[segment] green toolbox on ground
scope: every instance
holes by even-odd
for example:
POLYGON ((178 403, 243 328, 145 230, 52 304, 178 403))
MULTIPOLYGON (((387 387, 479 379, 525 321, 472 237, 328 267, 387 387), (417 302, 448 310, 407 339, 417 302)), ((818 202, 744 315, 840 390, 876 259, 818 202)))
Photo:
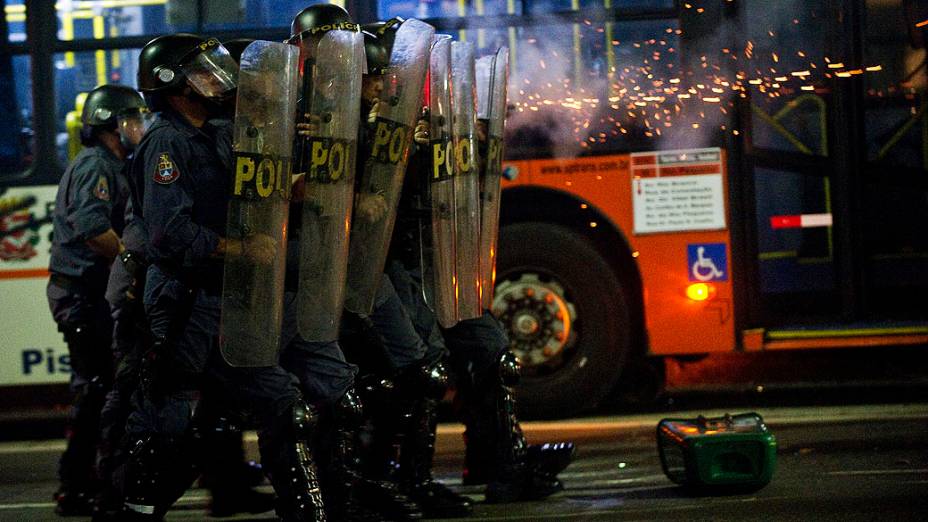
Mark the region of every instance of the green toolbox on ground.
POLYGON ((664 472, 673 482, 692 488, 720 493, 729 491, 734 492, 759 489, 770 482, 776 465, 776 439, 766 426, 761 416, 755 413, 748 413, 714 418, 699 417, 695 419, 662 419, 657 426, 658 447, 664 472))

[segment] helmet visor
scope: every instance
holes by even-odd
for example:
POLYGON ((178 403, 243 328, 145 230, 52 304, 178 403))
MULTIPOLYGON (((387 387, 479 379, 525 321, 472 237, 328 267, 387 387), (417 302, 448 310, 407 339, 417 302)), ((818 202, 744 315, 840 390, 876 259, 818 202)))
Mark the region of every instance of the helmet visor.
POLYGON ((122 144, 131 150, 139 143, 153 121, 153 114, 145 110, 134 110, 120 114, 117 118, 117 130, 122 144))
POLYGON ((223 98, 231 94, 237 86, 238 66, 224 46, 217 42, 198 53, 188 62, 180 66, 187 79, 188 84, 201 95, 208 98, 223 98))

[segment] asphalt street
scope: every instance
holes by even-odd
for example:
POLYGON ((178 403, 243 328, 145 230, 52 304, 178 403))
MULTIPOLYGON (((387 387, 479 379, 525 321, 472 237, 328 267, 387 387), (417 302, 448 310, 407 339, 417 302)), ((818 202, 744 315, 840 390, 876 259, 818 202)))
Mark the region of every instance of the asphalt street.
MULTIPOLYGON (((435 469, 438 478, 477 502, 473 519, 505 521, 564 520, 874 520, 928 520, 928 403, 758 408, 778 440, 777 469, 769 486, 750 494, 699 496, 674 485, 662 473, 655 442, 655 428, 661 417, 693 417, 700 413, 710 416, 725 413, 721 410, 601 417, 552 422, 530 422, 523 424, 531 442, 568 439, 576 441, 580 450, 574 463, 561 475, 566 490, 546 500, 505 505, 484 505, 480 487, 461 487, 459 474, 463 449, 460 426, 449 424, 440 426, 435 469)), ((60 440, 0 442, 0 521, 60 521, 52 512, 51 495, 55 488, 55 461, 64 444, 60 440)), ((206 491, 195 489, 188 492, 168 515, 167 520, 205 520, 206 491)), ((258 516, 231 517, 224 520, 273 520, 272 512, 258 516)), ((253 433, 246 438, 250 455, 256 452, 253 433)), ((731 413, 751 410, 742 408, 731 413)))

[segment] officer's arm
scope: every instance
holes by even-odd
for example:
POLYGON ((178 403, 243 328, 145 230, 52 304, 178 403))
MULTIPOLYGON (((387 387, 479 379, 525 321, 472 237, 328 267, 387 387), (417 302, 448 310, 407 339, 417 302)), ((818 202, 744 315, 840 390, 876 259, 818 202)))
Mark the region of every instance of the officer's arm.
POLYGON ((88 161, 74 167, 73 171, 74 181, 73 198, 68 220, 79 238, 81 238, 89 248, 106 259, 112 260, 119 254, 121 246, 118 237, 112 228, 110 217, 112 206, 111 201, 115 178, 102 171, 94 162, 88 161))
MULTIPOLYGON (((192 216, 196 186, 196 170, 192 161, 192 150, 182 139, 178 138, 162 143, 153 143, 146 155, 146 189, 144 193, 144 217, 147 225, 152 247, 170 256, 185 256, 195 261, 213 256, 217 249, 220 237, 216 232, 193 221, 192 216)), ((200 187, 200 190, 223 190, 223 187, 200 187)))

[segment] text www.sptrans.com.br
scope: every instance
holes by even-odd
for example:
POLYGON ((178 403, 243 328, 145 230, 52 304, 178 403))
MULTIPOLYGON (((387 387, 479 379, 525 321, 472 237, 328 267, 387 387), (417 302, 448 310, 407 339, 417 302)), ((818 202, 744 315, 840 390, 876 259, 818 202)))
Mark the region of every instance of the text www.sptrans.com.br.
POLYGON ((540 168, 540 174, 574 174, 592 172, 623 171, 628 168, 628 161, 609 160, 600 162, 580 161, 561 164, 555 164, 545 165, 540 168))

